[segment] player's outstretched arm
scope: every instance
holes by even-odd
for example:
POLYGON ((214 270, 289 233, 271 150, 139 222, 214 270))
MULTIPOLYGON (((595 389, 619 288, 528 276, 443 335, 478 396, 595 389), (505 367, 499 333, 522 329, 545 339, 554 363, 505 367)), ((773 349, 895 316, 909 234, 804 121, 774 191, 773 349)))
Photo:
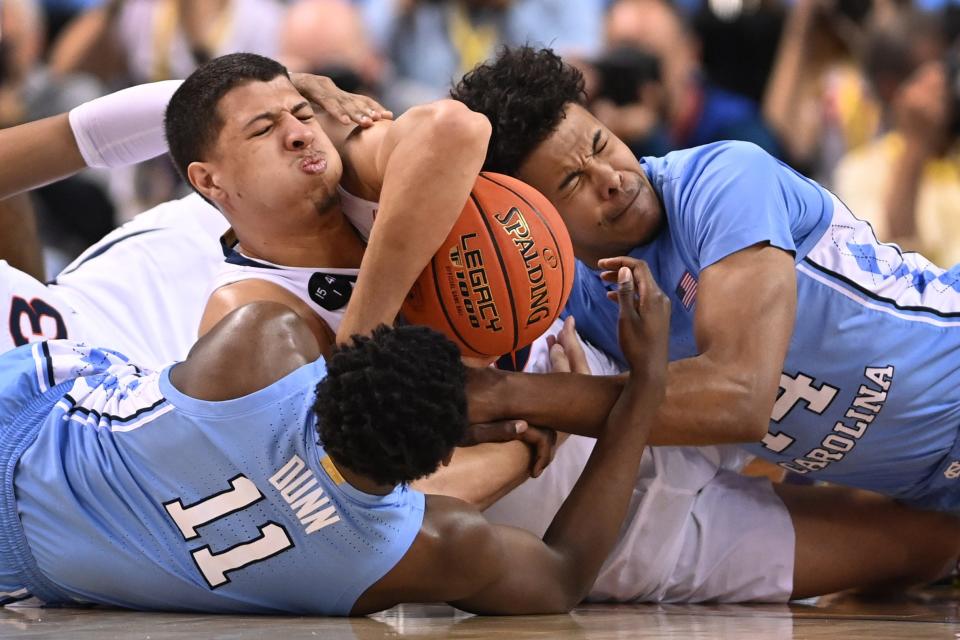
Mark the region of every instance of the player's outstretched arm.
POLYGON ((56 116, 0 130, 0 174, 0 199, 46 184, 73 174, 86 166, 74 139, 66 114, 56 116))
MULTIPOLYGON (((711 266, 701 274, 694 328, 701 355, 669 363, 666 399, 659 409, 649 443, 655 445, 698 445, 731 442, 756 442, 766 434, 787 348, 792 333, 796 304, 796 278, 791 254, 768 245, 759 245, 737 252, 711 266)), ((470 372, 470 419, 479 423, 516 417, 579 435, 595 436, 624 382, 618 377, 580 376, 565 374, 527 375, 503 372, 470 372)), ((632 258, 617 258, 601 263, 611 269, 626 265, 635 270, 646 267, 632 258)))
MULTIPOLYGON (((64 114, 0 130, 0 199, 65 178, 87 167, 114 168, 138 163, 163 154, 167 149, 163 125, 165 110, 171 96, 182 83, 178 79, 134 86, 87 102, 64 114)), ((374 120, 393 117, 391 113, 371 99, 342 91, 329 78, 304 74, 294 74, 300 85, 310 91, 309 95, 321 108, 342 121, 352 121, 363 128, 371 126, 374 120)))
POLYGON ((460 215, 484 161, 491 130, 487 117, 470 111, 462 102, 443 100, 410 109, 388 127, 373 128, 356 142, 348 141, 343 150, 357 175, 356 180, 379 194, 380 206, 351 300, 337 333, 338 342, 358 333, 368 333, 379 324, 392 324, 405 297, 460 215))
POLYGON ((111 168, 137 163, 164 153, 167 149, 163 131, 163 115, 170 97, 179 85, 179 81, 167 81, 131 87, 87 102, 64 114, 9 128, 0 131, 0 198, 5 197, 64 178, 86 167, 111 168))
POLYGON ((524 530, 487 524, 479 515, 458 501, 430 496, 422 531, 405 558, 355 604, 354 613, 367 613, 400 601, 445 600, 464 610, 486 614, 523 614, 565 612, 581 601, 589 591, 622 526, 654 414, 664 395, 670 304, 647 272, 637 284, 638 302, 629 272, 625 270, 621 293, 621 344, 633 369, 607 421, 583 473, 541 541, 524 530))

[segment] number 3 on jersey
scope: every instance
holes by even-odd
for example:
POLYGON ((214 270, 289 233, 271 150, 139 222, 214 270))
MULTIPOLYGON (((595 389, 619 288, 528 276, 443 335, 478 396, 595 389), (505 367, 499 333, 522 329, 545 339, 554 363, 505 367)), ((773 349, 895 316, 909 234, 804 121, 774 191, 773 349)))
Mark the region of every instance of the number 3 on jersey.
MULTIPOLYGON (((260 536, 252 540, 240 543, 218 553, 212 552, 208 544, 191 552, 194 561, 211 589, 230 583, 227 573, 268 559, 294 546, 285 528, 276 522, 268 522, 258 528, 260 536)), ((263 496, 255 484, 243 475, 239 475, 230 480, 230 488, 187 506, 179 499, 164 503, 165 509, 179 529, 186 542, 200 537, 197 528, 242 510, 262 500, 263 496)))
POLYGON ((37 340, 56 339, 63 339, 68 337, 65 323, 59 311, 42 299, 36 298, 29 301, 19 296, 15 296, 11 299, 9 321, 9 330, 14 346, 21 346, 37 340))
MULTIPOLYGON (((771 416, 771 421, 778 423, 801 401, 805 403, 806 409, 821 416, 840 390, 825 383, 818 388, 813 385, 813 379, 799 372, 795 378, 782 372, 780 382, 780 393, 774 406, 771 416)), ((768 449, 778 453, 782 452, 796 440, 785 433, 769 431, 762 441, 763 445, 768 449)))

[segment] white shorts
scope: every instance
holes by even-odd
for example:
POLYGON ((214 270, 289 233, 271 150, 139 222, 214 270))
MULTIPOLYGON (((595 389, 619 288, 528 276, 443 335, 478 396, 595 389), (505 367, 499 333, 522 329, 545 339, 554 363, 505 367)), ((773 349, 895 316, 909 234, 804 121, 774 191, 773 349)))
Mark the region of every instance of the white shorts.
MULTIPOLYGON (((786 602, 792 593, 795 538, 790 515, 767 479, 741 476, 736 454, 726 447, 656 447, 645 452, 627 518, 616 545, 603 566, 587 599, 594 601, 637 602, 786 602)), ((593 440, 572 436, 559 449, 556 458, 540 478, 529 480, 488 509, 484 515, 493 522, 524 528, 541 537, 576 482, 593 447, 593 440)))
MULTIPOLYGON (((602 568, 588 599, 594 601, 639 602, 786 602, 792 593, 795 537, 791 516, 767 479, 746 477, 738 473, 751 456, 734 446, 703 447, 650 447, 643 455, 630 507, 617 543, 602 568)), ((572 435, 558 450, 556 458, 538 479, 530 479, 484 512, 490 521, 522 527, 541 537, 582 472, 595 441, 572 435)), ((585 344, 590 368, 597 374, 617 373, 612 361, 585 344)), ((535 343, 527 370, 542 371, 546 369, 545 345, 535 343)))

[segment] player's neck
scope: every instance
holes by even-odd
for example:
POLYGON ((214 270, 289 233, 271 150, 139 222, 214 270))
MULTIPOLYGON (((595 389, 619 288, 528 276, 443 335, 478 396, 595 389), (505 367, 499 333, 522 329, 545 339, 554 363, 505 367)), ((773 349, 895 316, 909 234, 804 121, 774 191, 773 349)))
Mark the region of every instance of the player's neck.
POLYGON ((237 229, 238 249, 246 256, 284 266, 299 267, 358 268, 362 257, 365 244, 355 229, 339 209, 335 214, 321 216, 316 222, 287 230, 274 228, 267 233, 250 233, 242 235, 237 229))
POLYGON ((395 485, 387 485, 379 483, 361 474, 352 471, 336 461, 331 455, 330 458, 337 470, 346 482, 359 491, 372 495, 388 495, 395 489, 395 485))

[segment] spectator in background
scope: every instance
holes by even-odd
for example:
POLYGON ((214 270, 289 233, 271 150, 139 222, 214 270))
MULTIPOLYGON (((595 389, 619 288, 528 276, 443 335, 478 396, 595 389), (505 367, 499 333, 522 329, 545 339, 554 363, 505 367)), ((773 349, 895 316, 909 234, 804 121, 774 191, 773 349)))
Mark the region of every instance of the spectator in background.
POLYGON ((398 112, 417 104, 445 97, 451 84, 464 73, 493 55, 500 44, 529 44, 550 45, 560 53, 581 58, 592 56, 599 51, 604 0, 360 0, 367 26, 379 51, 393 63, 392 75, 383 97, 387 107, 398 112))
POLYGON ((31 74, 39 63, 44 44, 43 17, 36 0, 7 0, 0 4, 0 127, 7 127, 28 120, 28 108, 25 90, 31 74))
MULTIPOLYGON (((947 267, 960 262, 960 153, 956 89, 951 90, 948 85, 948 65, 938 60, 921 65, 899 88, 891 103, 892 130, 874 142, 850 153, 838 166, 835 184, 836 193, 851 207, 859 207, 862 216, 869 221, 880 239, 898 243, 905 249, 921 252, 936 264, 947 267)), ((953 80, 955 83, 957 60, 953 59, 953 80)))
POLYGON ((600 58, 581 66, 585 78, 590 111, 616 135, 623 140, 637 157, 664 155, 673 148, 668 138, 666 93, 659 60, 645 51, 634 46, 622 45, 605 52, 600 58))
MULTIPOLYGON (((24 86, 38 63, 43 44, 43 24, 39 9, 34 0, 8 0, 0 3, 0 128, 16 125, 28 119, 28 101, 24 86)), ((15 267, 39 279, 44 280, 44 270, 37 237, 37 229, 32 203, 28 195, 24 194, 0 201, 0 228, 4 228, 6 233, 16 234, 16 240, 9 244, 17 249, 14 254, 5 257, 15 267)))
POLYGON ((358 7, 348 0, 297 0, 290 5, 282 24, 280 39, 280 60, 292 71, 300 71, 330 77, 336 85, 345 91, 367 95, 380 99, 381 85, 385 63, 374 49, 368 36, 358 7))
POLYGON ((274 57, 278 52, 279 32, 284 6, 277 0, 108 0, 103 4, 82 14, 65 29, 51 51, 50 62, 55 73, 64 74, 81 69, 93 71, 107 82, 127 85, 187 76, 199 64, 214 57, 235 51, 246 51, 274 57))
MULTIPOLYGON (((276 57, 279 52, 280 27, 285 6, 278 0, 107 0, 104 3, 80 15, 64 28, 51 50, 49 58, 51 74, 55 79, 79 72, 93 73, 110 89, 146 82, 187 77, 199 63, 236 50, 276 57)), ((116 224, 127 220, 138 212, 180 195, 185 189, 166 157, 154 161, 111 173, 109 177, 109 193, 117 208, 116 224)), ((103 235, 104 230, 99 230, 86 244, 103 235)))
POLYGON ((711 81, 728 90, 760 103, 768 80, 782 32, 787 7, 797 0, 703 0, 690 23, 700 42, 703 67, 711 81))
MULTIPOLYGON (((611 5, 606 18, 606 43, 609 48, 632 47, 648 53, 658 61, 662 81, 664 129, 667 150, 690 147, 726 139, 752 141, 774 155, 779 154, 779 145, 761 119, 757 105, 749 99, 717 87, 706 78, 700 62, 698 42, 674 7, 666 0, 615 0, 611 5)), ((609 126, 617 124, 610 120, 611 112, 602 111, 597 115, 609 126)))
POLYGON ((46 38, 48 42, 54 41, 61 30, 78 15, 103 3, 104 0, 41 0, 42 8, 46 18, 46 38))
POLYGON ((763 104, 764 117, 780 138, 792 165, 830 186, 837 162, 846 152, 870 141, 890 125, 882 105, 889 104, 899 85, 921 61, 938 56, 943 47, 938 26, 925 15, 899 10, 891 0, 798 0, 789 16, 763 104))

